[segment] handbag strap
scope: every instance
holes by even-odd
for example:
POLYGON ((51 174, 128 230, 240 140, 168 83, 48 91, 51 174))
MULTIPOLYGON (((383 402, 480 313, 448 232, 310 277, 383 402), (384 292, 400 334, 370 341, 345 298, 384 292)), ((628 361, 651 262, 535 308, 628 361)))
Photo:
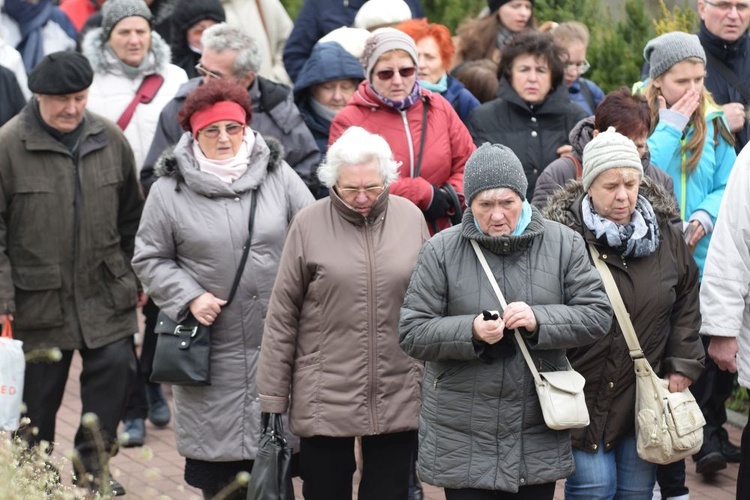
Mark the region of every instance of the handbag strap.
POLYGON ((248 258, 251 242, 258 195, 259 195, 259 187, 252 192, 251 206, 248 227, 248 237, 243 248, 243 253, 236 273, 234 279, 230 293, 226 303, 223 307, 224 308, 228 307, 235 295, 248 258))
POLYGON ((613 308, 624 337, 628 346, 631 359, 636 359, 645 357, 626 308, 610 270, 606 263, 600 259, 600 254, 594 245, 589 243, 589 248, 595 265, 601 276, 602 281, 613 308))
POLYGON ((128 106, 121 115, 117 122, 118 127, 124 131, 129 124, 139 103, 147 103, 151 102, 164 82, 164 78, 160 75, 156 74, 152 74, 145 77, 128 106))
POLYGON ((12 331, 12 323, 10 319, 9 314, 7 314, 6 313, 4 322, 2 328, 2 332, 0 336, 4 338, 8 338, 12 339, 13 338, 12 331))
POLYGON ((420 147, 419 151, 416 165, 413 177, 416 178, 420 176, 421 165, 423 156, 425 142, 425 138, 427 126, 428 110, 428 100, 425 96, 422 99, 423 106, 422 129, 420 136, 420 147))
POLYGON ((705 53, 709 63, 723 76, 726 81, 738 91, 746 102, 746 103, 750 103, 750 91, 740 80, 737 75, 728 68, 724 62, 719 59, 708 50, 705 53))
MULTIPOLYGON (((506 301, 479 245, 475 240, 470 240, 479 261, 482 266, 487 277, 500 303, 503 310, 507 307, 506 301)), ((534 364, 526 345, 518 329, 514 329, 514 333, 516 341, 523 356, 530 369, 535 381, 535 385, 542 385, 543 383, 538 371, 534 364)))

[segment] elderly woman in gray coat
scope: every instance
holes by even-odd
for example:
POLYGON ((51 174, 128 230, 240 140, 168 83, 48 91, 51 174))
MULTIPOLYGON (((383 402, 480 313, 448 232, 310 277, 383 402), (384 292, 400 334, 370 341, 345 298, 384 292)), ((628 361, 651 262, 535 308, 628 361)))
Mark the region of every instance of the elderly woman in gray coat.
POLYGON ((187 130, 173 151, 165 153, 159 163, 160 178, 151 189, 137 235, 133 266, 146 291, 167 316, 179 323, 190 313, 202 324, 211 326, 211 386, 173 386, 177 450, 186 458, 185 478, 187 483, 202 490, 205 498, 211 498, 240 471, 252 471, 260 431, 260 406, 255 380, 265 313, 276 274, 289 220, 302 208, 313 201, 311 194, 297 174, 283 161, 280 147, 265 140, 248 126, 252 114, 247 90, 225 80, 218 80, 199 87, 187 99, 181 117, 182 126, 187 130), (234 300, 224 309, 248 234, 248 225, 253 197, 257 198, 250 251, 234 300))
POLYGON ((608 331, 612 312, 597 273, 588 262, 582 238, 570 229, 545 219, 526 201, 527 181, 521 164, 512 151, 504 146, 484 144, 468 159, 464 175, 464 191, 469 206, 460 225, 439 233, 423 246, 405 298, 400 321, 400 345, 410 356, 427 361, 419 430, 419 475, 425 482, 445 488, 446 500, 497 498, 553 499, 556 481, 571 474, 574 470, 569 431, 550 430, 545 424, 531 374, 512 337, 513 328, 520 331, 536 365, 548 370, 566 370, 565 349, 592 343, 608 331), (486 319, 483 310, 495 311, 501 307, 471 245, 472 240, 478 243, 509 305, 493 319, 486 319))

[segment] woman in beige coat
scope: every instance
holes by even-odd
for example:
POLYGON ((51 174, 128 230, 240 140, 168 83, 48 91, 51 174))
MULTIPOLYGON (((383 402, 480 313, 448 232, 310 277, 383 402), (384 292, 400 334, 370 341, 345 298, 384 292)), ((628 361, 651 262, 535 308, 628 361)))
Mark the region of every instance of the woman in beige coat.
POLYGON ((328 151, 327 162, 318 171, 321 182, 329 188, 331 195, 302 210, 291 223, 266 319, 258 375, 261 412, 290 413, 290 429, 301 438, 300 467, 305 499, 352 499, 352 476, 355 470, 354 438, 361 435, 364 466, 358 498, 406 500, 420 404, 421 365, 398 348, 399 312, 419 250, 429 234, 421 211, 408 200, 389 194, 389 185, 396 179, 398 167, 384 138, 351 126, 328 151))

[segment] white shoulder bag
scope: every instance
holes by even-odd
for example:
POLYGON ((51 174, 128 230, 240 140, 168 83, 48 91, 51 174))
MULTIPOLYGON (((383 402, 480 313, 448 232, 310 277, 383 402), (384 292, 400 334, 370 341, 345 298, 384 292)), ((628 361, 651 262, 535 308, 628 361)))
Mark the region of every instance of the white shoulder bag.
MULTIPOLYGON (((589 425, 589 417, 584 394, 585 378, 573 369, 568 361, 568 370, 545 372, 539 372, 534 364, 524 340, 519 331, 514 329, 515 339, 532 374, 545 422, 548 427, 555 430, 560 430, 585 427, 589 425)), ((471 239, 471 243, 503 310, 508 306, 505 299, 480 247, 476 241, 471 239)))
POLYGON ((596 248, 589 243, 590 251, 595 265, 598 269, 634 363, 636 379, 635 428, 638 454, 643 460, 658 464, 669 464, 685 458, 698 452, 703 443, 703 433, 702 429, 706 422, 700 408, 690 390, 686 388, 681 392, 673 393, 668 390, 668 380, 659 378, 654 372, 641 348, 631 321, 613 277, 606 263, 602 261, 596 248))

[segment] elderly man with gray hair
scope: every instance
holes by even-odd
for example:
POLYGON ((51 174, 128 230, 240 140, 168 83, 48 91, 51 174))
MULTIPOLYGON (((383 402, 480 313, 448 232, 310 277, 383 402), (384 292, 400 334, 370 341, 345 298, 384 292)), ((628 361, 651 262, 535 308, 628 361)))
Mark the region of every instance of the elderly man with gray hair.
POLYGON ((157 129, 141 173, 141 181, 146 191, 155 180, 154 165, 164 150, 177 143, 182 133, 177 117, 189 93, 211 79, 221 79, 228 78, 248 89, 252 104, 253 118, 252 128, 258 132, 266 139, 274 139, 283 146, 285 159, 311 190, 315 194, 318 184, 314 174, 319 158, 319 150, 311 133, 294 103, 292 93, 286 86, 278 84, 258 75, 261 57, 256 42, 239 30, 224 23, 209 27, 202 36, 203 51, 200 62, 196 67, 202 77, 193 78, 183 85, 172 100, 162 111, 157 129))

